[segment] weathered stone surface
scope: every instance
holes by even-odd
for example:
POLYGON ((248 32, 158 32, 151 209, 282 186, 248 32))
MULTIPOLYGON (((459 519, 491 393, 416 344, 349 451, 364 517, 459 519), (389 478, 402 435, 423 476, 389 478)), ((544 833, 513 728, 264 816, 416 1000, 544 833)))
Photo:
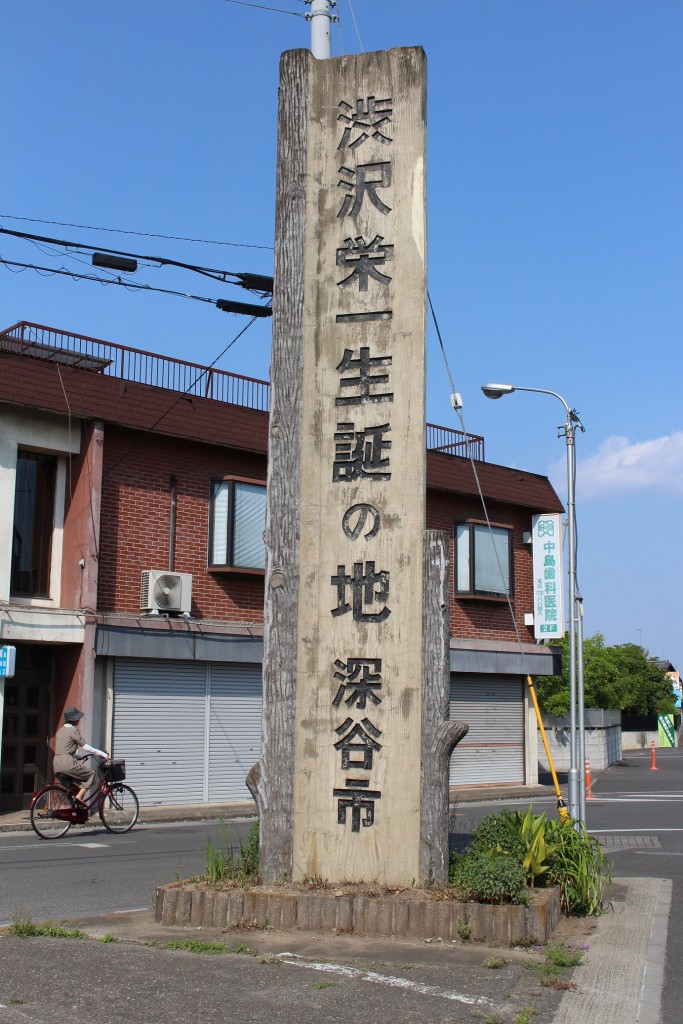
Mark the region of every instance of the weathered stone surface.
POLYGON ((215 896, 214 905, 213 924, 213 928, 220 929, 230 926, 237 922, 228 921, 228 905, 229 901, 228 894, 224 892, 218 892, 215 896))
POLYGON ((213 925, 215 905, 215 893, 210 891, 204 892, 203 907, 203 911, 201 925, 204 928, 211 928, 213 925))
POLYGON ((199 897, 200 894, 185 890, 177 890, 175 910, 175 920, 177 925, 182 926, 187 926, 190 922, 192 902, 192 897, 199 897))
POLYGON ((165 890, 162 906, 161 921, 162 925, 174 925, 176 919, 175 912, 176 906, 177 892, 174 888, 165 890))

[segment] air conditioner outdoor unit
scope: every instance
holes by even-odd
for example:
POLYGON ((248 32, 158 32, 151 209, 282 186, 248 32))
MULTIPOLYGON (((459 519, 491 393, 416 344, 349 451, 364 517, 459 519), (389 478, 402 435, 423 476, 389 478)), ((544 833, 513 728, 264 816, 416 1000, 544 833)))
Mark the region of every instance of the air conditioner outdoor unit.
POLYGON ((191 613, 192 591, 192 574, 179 573, 162 570, 148 570, 141 573, 141 593, 140 602, 141 610, 159 614, 187 614, 191 613))

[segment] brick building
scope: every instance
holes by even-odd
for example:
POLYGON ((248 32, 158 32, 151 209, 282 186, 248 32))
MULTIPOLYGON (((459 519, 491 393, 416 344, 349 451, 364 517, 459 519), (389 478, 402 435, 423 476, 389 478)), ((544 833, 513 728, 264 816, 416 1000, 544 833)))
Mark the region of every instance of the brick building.
MULTIPOLYGON (((255 380, 23 322, 0 334, 0 363, 5 384, 0 413, 0 639, 17 648, 17 673, 5 682, 0 708, 0 809, 24 806, 40 781, 51 773, 49 743, 68 704, 81 705, 90 741, 126 758, 130 779, 144 803, 218 802, 248 798, 244 778, 259 754, 264 570, 263 520, 265 505, 268 384, 255 380)), ((451 712, 470 723, 470 734, 451 759, 453 785, 535 782, 537 776, 536 727, 527 702, 523 675, 554 673, 553 651, 536 645, 527 622, 532 609, 531 550, 528 541, 532 514, 562 510, 546 477, 485 463, 483 438, 469 438, 492 529, 486 526, 474 471, 462 432, 429 426, 428 430, 427 527, 447 530, 454 539, 451 564, 451 712), (511 620, 508 587, 516 625, 511 620)))

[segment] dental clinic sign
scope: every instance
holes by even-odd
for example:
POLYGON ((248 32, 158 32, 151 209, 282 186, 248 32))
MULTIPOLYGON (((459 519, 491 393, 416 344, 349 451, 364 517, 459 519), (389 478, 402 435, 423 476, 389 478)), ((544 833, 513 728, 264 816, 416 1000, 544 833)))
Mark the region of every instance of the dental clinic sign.
POLYGON ((560 514, 541 514, 532 517, 533 582, 534 586, 534 636, 538 640, 562 637, 564 633, 562 552, 560 514))

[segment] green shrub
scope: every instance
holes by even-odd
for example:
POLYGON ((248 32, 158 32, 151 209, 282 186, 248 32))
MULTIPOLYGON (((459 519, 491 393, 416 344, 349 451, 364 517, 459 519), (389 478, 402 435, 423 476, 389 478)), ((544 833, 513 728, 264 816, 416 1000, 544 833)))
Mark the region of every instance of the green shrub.
POLYGON ((471 852, 458 857, 452 865, 450 871, 450 883, 462 900, 496 904, 508 903, 519 905, 529 905, 530 895, 526 883, 525 870, 519 862, 510 856, 477 852, 471 852))
POLYGON ((530 885, 557 885, 560 889, 562 908, 566 914, 593 915, 600 914, 605 891, 612 886, 610 866, 597 840, 578 827, 576 821, 546 820, 544 814, 534 814, 531 807, 525 813, 503 810, 484 819, 474 832, 471 848, 474 852, 491 857, 505 853, 522 865, 530 885))
POLYGON ((601 913, 605 889, 612 891, 611 864, 605 857, 599 841, 582 830, 577 830, 574 822, 563 823, 559 821, 548 822, 547 832, 552 848, 548 855, 548 870, 545 876, 547 883, 559 885, 563 910, 566 914, 593 915, 601 913))
POLYGON ((491 851, 508 854, 521 860, 523 853, 523 844, 519 832, 519 827, 514 813, 505 809, 502 811, 489 815, 481 821, 474 832, 471 844, 471 849, 476 852, 486 852, 491 851))

